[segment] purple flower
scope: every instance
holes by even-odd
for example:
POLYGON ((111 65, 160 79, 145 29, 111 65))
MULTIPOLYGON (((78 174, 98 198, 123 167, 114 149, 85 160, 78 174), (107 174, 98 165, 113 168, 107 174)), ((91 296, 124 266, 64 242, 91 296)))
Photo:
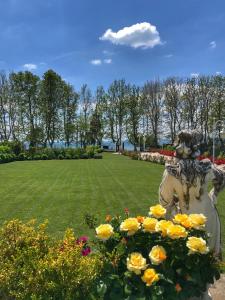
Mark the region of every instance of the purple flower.
POLYGON ((91 248, 89 247, 87 247, 81 251, 82 255, 82 256, 86 256, 90 254, 91 252, 91 248))
POLYGON ((82 244, 83 244, 87 243, 88 239, 88 237, 86 236, 82 236, 80 237, 76 240, 76 244, 79 244, 77 245, 82 244))

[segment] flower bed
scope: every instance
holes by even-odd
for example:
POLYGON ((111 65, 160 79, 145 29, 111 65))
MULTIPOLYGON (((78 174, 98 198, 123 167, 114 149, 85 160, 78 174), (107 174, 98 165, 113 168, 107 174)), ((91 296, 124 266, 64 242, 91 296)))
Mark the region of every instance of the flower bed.
POLYGON ((193 214, 188 216, 183 214, 177 214, 171 222, 164 219, 166 211, 162 206, 157 205, 150 208, 149 217, 137 216, 139 217, 130 217, 128 211, 126 211, 126 218, 107 216, 105 224, 102 224, 96 228, 96 232, 97 240, 96 245, 102 256, 103 267, 98 291, 102 298, 106 300, 115 299, 119 300, 144 299, 142 300, 159 299, 173 300, 180 299, 188 299, 189 297, 200 296, 206 289, 208 283, 213 283, 215 277, 217 280, 220 276, 217 262, 207 245, 207 235, 204 230, 206 219, 202 214, 193 214))

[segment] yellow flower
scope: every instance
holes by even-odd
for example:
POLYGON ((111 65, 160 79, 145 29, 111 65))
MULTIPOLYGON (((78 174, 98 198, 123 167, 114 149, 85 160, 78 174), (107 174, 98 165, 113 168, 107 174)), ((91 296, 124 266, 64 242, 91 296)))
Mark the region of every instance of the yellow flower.
POLYGON ((175 214, 174 220, 173 218, 174 223, 180 224, 181 225, 188 229, 192 228, 193 226, 193 225, 188 215, 186 214, 177 214, 176 216, 175 214))
POLYGON ((175 239, 183 238, 187 237, 187 233, 184 227, 179 225, 172 225, 170 226, 169 226, 167 230, 167 234, 170 238, 175 239))
POLYGON ((156 231, 155 228, 158 221, 157 219, 153 218, 145 218, 143 222, 143 230, 146 232, 154 232, 156 231))
POLYGON ((133 235, 139 228, 140 230, 140 224, 136 218, 129 218, 127 219, 126 219, 121 223, 120 228, 121 231, 127 231, 128 233, 128 235, 133 235))
POLYGON ((150 206, 150 210, 149 214, 154 217, 157 218, 162 218, 164 217, 166 213, 166 209, 159 204, 151 207, 150 206))
POLYGON ((141 223, 143 223, 145 219, 146 218, 142 216, 138 216, 136 217, 138 222, 141 223))
POLYGON ((205 254, 209 252, 209 248, 207 247, 206 242, 204 239, 192 236, 193 237, 189 237, 187 242, 186 245, 190 250, 189 253, 190 254, 198 253, 205 254))
POLYGON ((96 228, 97 239, 98 238, 102 240, 107 240, 112 236, 114 232, 113 231, 113 227, 109 224, 102 224, 96 228))
POLYGON ((162 236, 164 236, 164 238, 167 234, 167 230, 169 226, 173 225, 174 224, 170 221, 162 220, 160 221, 156 224, 155 228, 157 232, 161 232, 162 236))
POLYGON ((127 268, 128 270, 133 272, 138 275, 141 274, 141 271, 146 269, 147 267, 146 260, 142 255, 142 254, 137 252, 133 252, 127 260, 127 268))
POLYGON ((146 283, 147 286, 151 286, 153 283, 158 281, 159 279, 159 275, 154 271, 156 270, 152 269, 148 268, 149 269, 146 269, 142 277, 141 276, 142 281, 146 283))
POLYGON ((161 264, 165 259, 166 261, 167 255, 166 257, 166 252, 164 248, 161 246, 158 245, 154 246, 151 250, 149 254, 149 258, 150 258, 152 264, 157 265, 161 264))
POLYGON ((193 228, 198 229, 204 229, 207 218, 202 214, 191 214, 190 213, 189 218, 192 223, 193 228))

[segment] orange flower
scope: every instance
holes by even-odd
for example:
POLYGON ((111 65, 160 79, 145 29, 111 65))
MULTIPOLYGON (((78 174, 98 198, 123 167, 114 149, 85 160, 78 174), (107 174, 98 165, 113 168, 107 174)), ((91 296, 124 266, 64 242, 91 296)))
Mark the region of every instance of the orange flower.
POLYGON ((139 223, 143 223, 145 218, 142 216, 138 216, 136 217, 139 223))
POLYGON ((106 215, 105 220, 106 222, 110 222, 112 220, 112 216, 110 215, 106 215))
POLYGON ((178 282, 175 287, 176 291, 179 293, 182 289, 182 288, 178 282))

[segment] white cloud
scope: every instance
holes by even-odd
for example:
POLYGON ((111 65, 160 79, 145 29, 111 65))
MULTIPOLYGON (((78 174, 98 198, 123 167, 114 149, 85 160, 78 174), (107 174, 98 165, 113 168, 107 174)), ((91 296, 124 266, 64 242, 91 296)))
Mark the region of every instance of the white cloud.
POLYGON ((216 48, 217 45, 215 41, 211 41, 209 44, 209 47, 212 49, 216 48))
POLYGON ((115 55, 114 54, 114 52, 106 50, 103 50, 103 54, 107 56, 115 55))
POLYGON ((101 65, 102 64, 102 60, 100 59, 94 59, 89 62, 93 65, 101 65))
POLYGON ((35 64, 27 63, 29 64, 24 64, 23 67, 24 68, 30 71, 35 70, 37 69, 37 65, 35 64))
POLYGON ((158 45, 162 44, 159 33, 156 28, 156 26, 149 24, 151 23, 144 22, 142 23, 138 23, 133 25, 129 27, 125 27, 116 32, 113 32, 112 29, 107 29, 105 33, 100 37, 100 40, 106 40, 116 45, 125 45, 130 46, 134 48, 152 48, 158 45))
POLYGON ((198 78, 199 77, 199 73, 191 73, 190 76, 194 78, 198 78))
POLYGON ((170 58, 173 57, 173 54, 168 54, 163 56, 166 58, 170 58))
POLYGON ((221 75, 222 73, 218 71, 217 70, 216 75, 221 75))
POLYGON ((106 59, 104 59, 104 63, 107 64, 111 64, 112 63, 112 59, 110 58, 106 59))

